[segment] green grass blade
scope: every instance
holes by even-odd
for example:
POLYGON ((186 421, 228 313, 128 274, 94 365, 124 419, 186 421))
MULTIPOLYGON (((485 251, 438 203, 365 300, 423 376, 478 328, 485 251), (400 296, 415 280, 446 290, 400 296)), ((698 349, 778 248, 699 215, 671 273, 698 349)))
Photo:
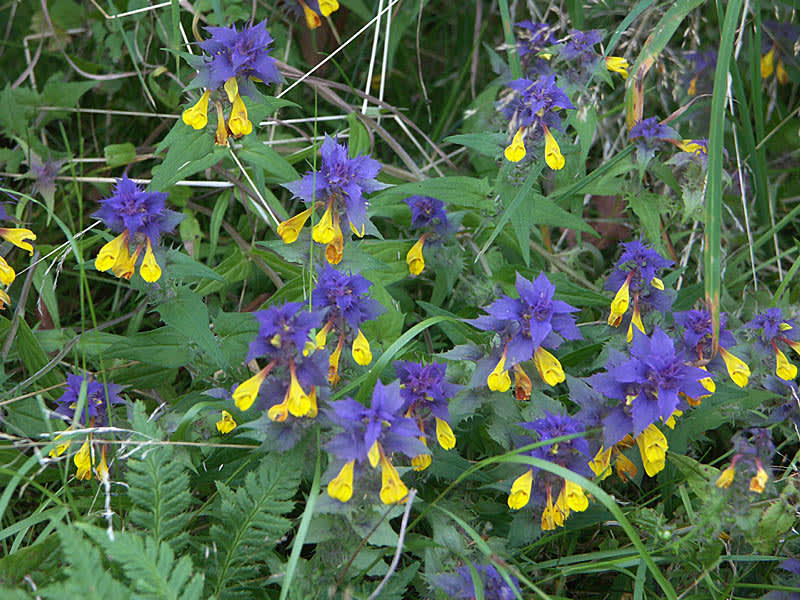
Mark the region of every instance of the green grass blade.
POLYGON ((508 55, 511 74, 513 79, 518 79, 522 77, 522 71, 520 58, 516 46, 516 40, 513 33, 513 24, 511 20, 509 9, 508 0, 499 0, 500 9, 504 34, 508 55))

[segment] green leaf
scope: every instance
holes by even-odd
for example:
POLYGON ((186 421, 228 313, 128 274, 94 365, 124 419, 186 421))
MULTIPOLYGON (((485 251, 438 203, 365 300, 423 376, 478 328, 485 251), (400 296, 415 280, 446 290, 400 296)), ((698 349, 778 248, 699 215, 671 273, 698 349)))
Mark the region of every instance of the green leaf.
POLYGON ((159 144, 156 149, 157 154, 168 151, 162 163, 153 169, 153 177, 150 188, 156 190, 164 190, 182 179, 207 168, 222 160, 227 154, 227 149, 215 146, 213 136, 206 129, 196 130, 178 120, 168 134, 159 144))
POLYGON ((193 361, 195 353, 190 346, 192 340, 181 331, 172 327, 162 327, 151 331, 138 333, 121 339, 106 352, 106 358, 121 358, 140 361, 147 364, 168 368, 182 367, 193 361))
POLYGON ((291 164, 273 149, 256 138, 253 137, 245 142, 242 149, 238 151, 237 155, 243 161, 253 166, 264 170, 267 175, 264 180, 269 183, 283 183, 298 180, 300 176, 291 164))
POLYGON ((644 228, 651 243, 660 254, 664 254, 663 243, 661 237, 661 221, 660 219, 661 211, 658 203, 664 204, 665 200, 661 195, 640 191, 634 194, 627 195, 626 198, 631 208, 640 220, 644 228))
POLYGON ((358 118, 357 113, 351 113, 347 115, 347 121, 349 125, 348 152, 350 158, 354 158, 361 154, 365 154, 369 152, 370 148, 370 142, 368 133, 366 128, 358 118))
POLYGON ((108 167, 115 167, 125 165, 134 161, 136 157, 136 151, 134 145, 129 142, 124 143, 108 145, 104 147, 104 156, 108 167))
POLYGON ((470 208, 490 211, 494 209, 494 204, 489 197, 490 189, 487 179, 482 179, 459 176, 451 176, 428 179, 423 181, 403 184, 389 188, 373 196, 372 202, 377 205, 403 202, 406 198, 415 195, 424 195, 436 198, 450 206, 470 208))
POLYGON ((176 295, 158 306, 157 310, 165 324, 177 330, 199 345, 202 350, 206 353, 219 368, 227 367, 227 363, 216 339, 209 328, 209 320, 208 309, 199 296, 186 287, 178 289, 176 295))
POLYGON ((444 139, 445 142, 457 144, 470 148, 483 155, 491 157, 498 157, 503 149, 503 145, 507 142, 507 135, 500 133, 470 133, 468 134, 460 134, 449 136, 444 139))

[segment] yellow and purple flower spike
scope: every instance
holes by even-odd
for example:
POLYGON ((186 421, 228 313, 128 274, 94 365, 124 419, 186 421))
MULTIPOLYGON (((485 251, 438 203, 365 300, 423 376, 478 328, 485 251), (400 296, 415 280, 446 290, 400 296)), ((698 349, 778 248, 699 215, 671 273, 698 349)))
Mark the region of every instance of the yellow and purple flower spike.
POLYGON ((563 130, 559 110, 575 108, 563 90, 555 84, 555 75, 541 75, 536 81, 524 78, 514 80, 509 85, 509 89, 499 103, 505 116, 509 120, 508 131, 512 138, 504 153, 507 160, 519 163, 527 154, 525 142, 534 143, 544 138, 544 158, 550 168, 556 170, 563 168, 565 161, 558 144, 551 132, 552 129, 563 130))
POLYGON ((344 242, 342 227, 345 222, 351 231, 359 237, 363 237, 368 219, 366 214, 368 203, 365 195, 388 187, 375 179, 381 167, 377 161, 365 155, 348 158, 348 148, 327 135, 321 147, 321 165, 319 171, 306 173, 302 179, 283 185, 290 191, 309 205, 309 209, 279 224, 278 232, 285 243, 292 243, 297 240, 300 230, 317 206, 325 206, 322 216, 312 229, 312 237, 315 242, 326 246, 326 257, 329 263, 337 264, 341 261, 344 242))
POLYGON ((635 123, 629 132, 628 137, 637 146, 637 160, 641 163, 647 163, 654 155, 661 142, 666 142, 682 139, 675 130, 667 125, 659 122, 657 117, 650 117, 635 123))
MULTIPOLYGON (((519 510, 526 506, 533 500, 543 506, 541 521, 543 530, 551 530, 563 525, 571 511, 581 512, 588 508, 588 500, 583 489, 579 485, 545 471, 529 468, 513 481, 507 503, 512 510, 519 510)), ((589 446, 587 440, 582 435, 566 440, 560 440, 545 444, 528 452, 530 456, 553 463, 587 477, 591 475, 588 467, 589 455, 589 446)), ((537 434, 537 441, 543 442, 575 434, 584 434, 584 425, 572 417, 549 414, 546 410, 543 419, 520 424, 537 434)))
POLYGON ((800 37, 800 28, 791 23, 782 23, 772 20, 768 20, 763 22, 762 52, 760 64, 761 78, 767 81, 774 73, 778 83, 782 85, 789 82, 789 76, 783 59, 787 57, 790 63, 796 54, 795 49, 797 41, 800 37))
POLYGON ((258 358, 265 357, 269 363, 233 390, 233 400, 239 410, 246 411, 260 398, 264 398, 268 419, 283 423, 289 416, 313 418, 317 415, 317 389, 326 384, 325 367, 328 360, 327 352, 317 350, 311 336, 311 330, 320 327, 322 315, 318 311, 310 312, 300 303, 287 303, 279 306, 275 306, 253 313, 259 323, 259 330, 255 339, 251 342, 246 360, 250 365, 258 358))
MULTIPOLYGON (((448 403, 460 390, 460 386, 447 382, 445 376, 446 366, 435 362, 428 365, 409 361, 397 361, 393 364, 400 383, 400 394, 404 401, 401 411, 405 416, 414 419, 422 435, 419 439, 424 443, 426 438, 435 438, 444 450, 450 450, 456 446, 456 439, 449 422, 450 418, 448 403)), ((424 454, 414 458, 421 464, 414 470, 423 470, 430 465, 430 454, 424 454)))
MULTIPOLYGON (((553 386, 563 381, 565 376, 559 360, 544 348, 556 349, 564 339, 573 340, 582 338, 572 315, 577 309, 562 301, 554 299, 555 289, 543 272, 533 281, 528 281, 517 272, 516 287, 520 296, 517 300, 507 296, 503 296, 484 309, 489 314, 467 321, 479 329, 500 334, 502 353, 499 357, 497 350, 479 364, 479 369, 486 374, 488 387, 494 391, 505 391, 509 389, 511 382, 508 370, 532 359, 542 379, 549 385, 553 386)), ((528 375, 523 372, 524 377, 517 375, 523 383, 528 375)))
POLYGON ((411 230, 424 230, 418 241, 411 247, 406 256, 406 260, 411 276, 417 276, 426 268, 423 253, 424 244, 439 245, 451 232, 443 202, 433 197, 416 195, 405 199, 412 213, 411 230))
POLYGON ((616 293, 611 303, 608 324, 613 327, 619 327, 633 300, 634 308, 628 330, 628 341, 632 341, 634 327, 645 334, 642 318, 643 313, 654 310, 665 313, 671 305, 671 300, 664 292, 664 284, 658 276, 662 270, 674 264, 640 241, 636 240, 622 244, 623 252, 603 288, 616 293))
POLYGON ((369 467, 373 469, 379 466, 381 470, 381 487, 379 497, 384 504, 392 504, 402 501, 409 492, 392 461, 392 454, 400 452, 412 460, 430 452, 420 440, 420 431, 413 419, 403 416, 403 407, 405 402, 400 393, 401 389, 398 381, 385 386, 378 380, 374 389, 370 406, 366 407, 350 398, 330 403, 328 415, 332 421, 342 429, 325 447, 328 451, 343 462, 337 474, 328 485, 327 495, 342 502, 347 502, 353 494, 355 479, 366 476, 369 467))
POLYGON ((249 119, 242 96, 254 97, 256 93, 254 80, 269 84, 276 83, 282 80, 274 59, 269 56, 273 40, 266 28, 266 20, 258 24, 237 31, 236 27, 206 27, 207 31, 212 37, 198 44, 205 53, 201 56, 191 56, 186 59, 199 73, 189 88, 206 88, 199 100, 192 106, 184 110, 181 118, 185 124, 197 130, 204 129, 208 122, 209 101, 213 101, 217 115, 216 141, 218 145, 226 145, 229 134, 238 137, 252 133, 253 126, 249 119), (225 121, 223 102, 231 106, 228 122, 225 121))
POLYGON ((118 179, 111 196, 100 201, 101 208, 92 215, 103 221, 106 226, 119 235, 102 247, 95 261, 95 266, 98 271, 111 271, 120 278, 131 279, 138 258, 144 250, 144 255, 140 267, 140 274, 146 282, 155 282, 161 277, 161 269, 156 260, 153 248, 162 234, 170 232, 183 219, 183 215, 165 208, 165 202, 168 194, 157 192, 145 192, 125 175, 122 179, 118 179), (132 244, 135 248, 134 253, 129 252, 132 244))
POLYGON ((736 434, 733 439, 734 454, 728 467, 722 470, 715 484, 718 488, 729 489, 735 480, 737 473, 744 473, 743 481, 750 476, 748 491, 762 494, 769 479, 769 473, 764 466, 764 462, 769 463, 775 451, 775 447, 772 441, 770 430, 763 428, 754 428, 736 434))
POLYGON ((745 327, 758 331, 759 335, 756 339, 756 346, 764 355, 771 354, 775 357, 775 373, 782 381, 793 381, 797 375, 797 366, 793 364, 782 350, 781 346, 790 348, 800 356, 800 330, 794 318, 785 319, 780 308, 771 308, 753 318, 745 327))

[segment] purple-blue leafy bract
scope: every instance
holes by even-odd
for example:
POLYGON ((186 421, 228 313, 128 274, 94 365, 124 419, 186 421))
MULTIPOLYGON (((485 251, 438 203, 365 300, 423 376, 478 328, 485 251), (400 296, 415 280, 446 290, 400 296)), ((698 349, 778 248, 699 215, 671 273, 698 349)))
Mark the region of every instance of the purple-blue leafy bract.
POLYGON ((215 90, 232 78, 237 80, 239 94, 253 96, 255 89, 251 80, 256 78, 267 84, 280 82, 282 78, 277 68, 275 60, 269 54, 273 39, 267 29, 265 20, 260 23, 237 30, 235 25, 228 27, 207 27, 206 30, 212 37, 198 44, 206 54, 193 59, 192 64, 198 71, 196 84, 210 90, 215 90))
POLYGON ((499 334, 502 355, 494 370, 487 379, 490 389, 504 391, 511 385, 506 370, 525 361, 534 359, 539 373, 550 386, 564 380, 564 373, 558 360, 543 348, 556 349, 564 339, 574 340, 583 338, 571 313, 578 310, 565 302, 554 299, 555 287, 542 272, 532 283, 517 273, 515 286, 521 298, 515 299, 505 295, 484 309, 488 314, 469 321, 477 328, 499 334))
POLYGON ((171 232, 183 218, 183 214, 164 208, 168 194, 160 192, 146 192, 125 175, 116 182, 111 196, 100 201, 101 208, 91 215, 103 221, 108 228, 120 235, 102 247, 95 261, 96 268, 100 271, 112 270, 116 276, 128 279, 132 276, 140 253, 144 250, 140 271, 143 279, 148 282, 157 281, 161 275, 161 269, 156 260, 153 249, 162 234, 171 232), (134 253, 130 252, 131 243, 135 248, 134 253))
POLYGON ((300 180, 284 184, 287 189, 310 205, 309 209, 281 223, 277 231, 286 244, 294 242, 300 230, 318 202, 325 206, 325 212, 312 231, 312 238, 318 243, 327 244, 326 255, 329 263, 336 264, 341 261, 343 245, 341 222, 346 219, 352 231, 361 238, 364 234, 367 220, 366 214, 368 203, 365 195, 388 187, 375 179, 381 167, 379 162, 365 155, 348 158, 348 148, 327 135, 321 147, 321 165, 317 171, 309 171, 300 180))
POLYGON ((529 20, 525 20, 517 23, 518 30, 517 37, 519 41, 517 48, 522 64, 524 74, 528 77, 534 79, 542 75, 547 75, 551 73, 550 60, 538 55, 548 47, 557 44, 557 40, 554 34, 554 28, 546 23, 535 23, 529 20))
POLYGON ((708 373, 702 369, 686 364, 683 354, 677 351, 671 338, 657 326, 650 337, 636 329, 633 333, 633 342, 630 348, 630 359, 617 352, 611 353, 605 372, 593 375, 588 379, 594 388, 608 398, 618 400, 617 405, 611 408, 603 420, 604 430, 604 448, 610 448, 631 432, 635 438, 650 425, 660 419, 667 421, 682 403, 679 393, 695 399, 708 394, 708 390, 701 384, 701 380, 708 377, 708 373))
MULTIPOLYGON (((513 575, 509 575, 512 584, 510 586, 493 565, 478 565, 472 564, 483 587, 483 597, 487 600, 514 600, 520 592, 518 582, 513 575)), ((464 565, 457 568, 455 573, 444 573, 433 578, 433 583, 443 591, 450 598, 460 600, 474 599, 477 595, 474 585, 470 566, 464 565)))
POLYGON ((520 127, 528 128, 535 136, 541 136, 542 130, 541 125, 562 130, 561 118, 557 109, 575 109, 567 94, 556 84, 556 78, 553 74, 540 77, 534 81, 524 78, 514 80, 510 82, 508 87, 513 91, 508 100, 503 106, 503 113, 512 125, 511 129, 515 131, 520 127))
POLYGON ((600 30, 592 30, 584 32, 575 29, 571 29, 569 34, 560 51, 562 56, 572 64, 588 66, 600 59, 600 55, 594 50, 594 46, 602 41, 603 35, 600 30))
POLYGON ((411 229, 418 229, 429 228, 439 236, 443 237, 448 234, 449 224, 443 201, 427 196, 414 195, 405 200, 410 209, 412 214, 411 229))
POLYGON ((311 330, 320 326, 322 316, 320 312, 310 312, 305 309, 304 305, 298 302, 290 302, 285 304, 270 307, 253 313, 259 324, 259 330, 255 339, 251 342, 246 360, 249 361, 258 357, 264 357, 279 364, 286 364, 300 356, 310 338, 311 330))
POLYGON ((77 416, 77 422, 84 426, 104 427, 109 425, 108 414, 109 405, 120 404, 124 402, 119 396, 122 386, 111 383, 102 383, 86 376, 70 374, 67 377, 67 387, 62 396, 55 401, 59 404, 53 412, 71 423, 75 417, 75 412, 78 408, 82 384, 86 383, 85 400, 81 411, 77 416))
MULTIPOLYGON (((590 457, 588 440, 584 437, 576 437, 569 440, 564 440, 540 446, 529 451, 529 455, 561 466, 588 477, 589 471, 587 462, 590 457)), ((551 414, 545 411, 545 416, 535 421, 522 423, 522 427, 537 433, 537 441, 545 441, 568 435, 584 433, 584 425, 579 421, 569 416, 551 414)))
MULTIPOLYGON (((695 354, 699 360, 708 359, 712 354, 712 318, 708 310, 704 309, 673 312, 674 322, 684 330, 683 341, 688 355, 693 357, 695 354)), ((726 329, 727 317, 726 313, 721 313, 719 328, 719 345, 725 348, 736 346, 736 341, 733 335, 726 329)))
POLYGON ((653 157, 660 142, 671 141, 678 143, 681 138, 675 130, 667 125, 660 123, 657 117, 649 117, 635 123, 629 132, 627 137, 637 146, 637 158, 640 162, 645 163, 653 157))
POLYGON ((717 52, 713 49, 707 49, 688 52, 685 57, 690 66, 684 77, 684 84, 687 90, 688 95, 693 96, 699 93, 710 93, 713 89, 713 76, 717 60, 717 52))

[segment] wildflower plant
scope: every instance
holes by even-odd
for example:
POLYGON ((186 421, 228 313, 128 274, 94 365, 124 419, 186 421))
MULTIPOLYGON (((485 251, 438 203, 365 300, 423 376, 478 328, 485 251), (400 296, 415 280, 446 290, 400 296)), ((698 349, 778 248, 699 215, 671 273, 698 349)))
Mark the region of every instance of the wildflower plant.
POLYGON ((157 261, 153 247, 157 245, 161 235, 171 232, 184 216, 165 207, 168 194, 159 192, 146 192, 125 175, 117 180, 111 196, 100 201, 101 207, 93 215, 118 235, 101 248, 95 260, 95 266, 98 271, 112 271, 118 278, 131 279, 143 250, 145 250, 138 270, 143 280, 149 283, 158 281, 163 273, 157 261))
POLYGON ((793 318, 784 318, 781 308, 770 308, 755 316, 751 321, 747 323, 746 327, 757 332, 756 342, 759 349, 764 356, 773 355, 775 359, 775 373, 781 380, 792 381, 797 377, 797 366, 790 361, 782 349, 788 347, 800 355, 800 332, 797 324, 793 318))
POLYGON ((257 80, 266 84, 278 83, 282 78, 276 67, 275 60, 269 54, 273 40, 266 27, 266 20, 238 31, 235 25, 230 27, 207 27, 210 38, 198 44, 205 53, 201 56, 191 56, 187 59, 197 71, 197 76, 190 87, 195 88, 201 87, 206 89, 197 102, 182 113, 182 121, 196 130, 203 130, 208 122, 208 107, 211 100, 216 110, 217 124, 215 138, 217 145, 226 145, 230 134, 237 138, 249 134, 253 131, 242 96, 256 98, 257 91, 253 82, 257 80), (226 99, 231 107, 227 123, 225 122, 223 103, 226 99), (219 92, 220 88, 224 89, 224 94, 219 92))
POLYGON ((418 275, 425 269, 425 260, 423 254, 424 245, 428 243, 429 247, 440 245, 445 238, 451 233, 451 227, 442 201, 432 197, 416 195, 405 199, 412 213, 411 230, 424 232, 407 253, 406 260, 410 274, 414 276, 418 275))
POLYGON ((324 324, 315 337, 316 348, 320 350, 326 347, 329 334, 337 340, 334 350, 330 353, 328 373, 328 382, 334 386, 339 380, 339 369, 341 354, 345 345, 350 346, 353 360, 361 366, 369 365, 373 359, 369 342, 360 327, 364 322, 375 319, 384 311, 384 307, 367 295, 372 284, 359 274, 349 275, 340 272, 326 264, 320 275, 316 286, 312 293, 312 306, 321 316, 324 324))
POLYGON ((324 206, 324 211, 320 220, 312 228, 312 238, 317 243, 326 245, 325 256, 329 264, 337 264, 342 261, 344 241, 342 227, 346 220, 352 233, 363 238, 368 221, 367 212, 368 202, 366 194, 388 187, 375 179, 381 167, 377 161, 365 155, 348 158, 348 147, 339 143, 327 135, 320 150, 321 158, 320 170, 307 172, 302 179, 284 185, 295 196, 305 201, 310 207, 278 225, 278 234, 286 244, 290 244, 296 241, 302 228, 318 206, 324 206))

